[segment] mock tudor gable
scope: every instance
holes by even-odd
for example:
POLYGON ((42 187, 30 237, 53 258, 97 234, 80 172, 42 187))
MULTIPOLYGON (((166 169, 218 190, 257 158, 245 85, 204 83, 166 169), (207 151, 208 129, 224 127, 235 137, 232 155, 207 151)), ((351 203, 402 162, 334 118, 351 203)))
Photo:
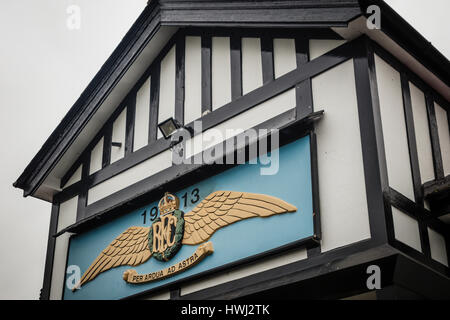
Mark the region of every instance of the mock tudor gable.
POLYGON ((402 287, 422 298, 441 297, 449 292, 448 278, 450 191, 450 65, 448 60, 382 1, 325 0, 321 1, 188 1, 164 0, 150 1, 127 34, 13 186, 23 189, 25 194, 53 203, 42 299, 114 299, 136 297, 170 297, 191 299, 251 297, 274 297, 285 293, 305 298, 342 298, 369 291, 364 279, 336 289, 322 277, 305 271, 327 265, 327 275, 341 280, 352 270, 364 270, 376 261, 392 272, 385 281, 388 288, 402 287), (180 145, 165 137, 157 127, 166 121, 189 133, 180 145), (68 266, 76 266, 84 273, 79 290, 68 287, 68 266), (379 9, 380 30, 369 26, 370 5, 379 9), (307 291, 309 279, 323 288, 323 297, 307 291), (412 280, 421 276, 433 283, 434 292, 412 280), (171 192, 170 210, 161 210, 161 204, 169 199, 165 192, 171 192), (408 273, 407 278, 397 279, 395 271, 408 273), (181 153, 182 163, 174 161, 181 153))

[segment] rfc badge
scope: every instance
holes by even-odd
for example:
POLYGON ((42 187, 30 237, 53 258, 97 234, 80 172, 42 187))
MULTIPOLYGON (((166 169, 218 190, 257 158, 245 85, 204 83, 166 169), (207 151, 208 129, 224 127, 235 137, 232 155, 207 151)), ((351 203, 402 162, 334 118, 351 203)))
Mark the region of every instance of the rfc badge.
POLYGON ((210 194, 191 211, 185 214, 179 209, 179 200, 176 196, 166 193, 158 205, 160 215, 150 227, 130 227, 122 233, 104 249, 85 272, 74 290, 79 288, 84 284, 92 280, 99 274, 112 268, 125 265, 136 266, 145 262, 153 256, 157 260, 167 262, 172 259, 183 245, 200 245, 190 257, 171 265, 164 269, 146 274, 139 274, 134 270, 128 270, 124 272, 123 279, 129 283, 144 283, 163 279, 184 271, 198 263, 208 255, 213 253, 213 247, 211 242, 206 242, 219 229, 235 222, 254 217, 266 217, 296 211, 296 207, 278 198, 266 195, 243 192, 225 191, 217 191, 210 194))

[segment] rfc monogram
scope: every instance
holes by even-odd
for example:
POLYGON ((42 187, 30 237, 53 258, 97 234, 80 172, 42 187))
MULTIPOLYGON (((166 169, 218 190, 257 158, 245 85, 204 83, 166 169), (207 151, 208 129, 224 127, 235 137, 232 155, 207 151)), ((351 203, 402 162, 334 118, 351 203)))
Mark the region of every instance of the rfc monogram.
POLYGON ((130 227, 112 241, 108 247, 104 249, 85 272, 79 283, 74 289, 80 289, 82 285, 92 280, 100 274, 112 268, 125 265, 136 266, 141 264, 153 257, 160 261, 167 262, 173 258, 183 245, 200 245, 192 255, 163 269, 146 274, 139 274, 134 270, 128 270, 124 272, 123 279, 130 283, 142 283, 160 280, 184 271, 198 263, 213 252, 213 246, 211 242, 207 242, 216 231, 223 227, 248 218, 259 217, 267 217, 279 214, 298 211, 296 207, 278 198, 266 195, 243 192, 227 191, 217 191, 210 194, 197 205, 191 212, 185 213, 179 210, 179 199, 174 195, 166 193, 158 205, 160 215, 150 227, 130 227))

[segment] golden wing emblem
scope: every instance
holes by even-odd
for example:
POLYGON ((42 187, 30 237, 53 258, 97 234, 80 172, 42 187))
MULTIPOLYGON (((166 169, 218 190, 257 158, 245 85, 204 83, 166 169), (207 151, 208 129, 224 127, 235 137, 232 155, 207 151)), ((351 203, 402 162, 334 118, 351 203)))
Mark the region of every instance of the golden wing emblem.
POLYGON ((185 214, 185 229, 182 244, 193 245, 207 241, 212 236, 214 232, 221 228, 238 221, 249 218, 258 217, 268 217, 273 215, 297 211, 296 207, 278 198, 266 195, 243 192, 225 191, 216 191, 209 195, 189 213, 185 214))
POLYGON ((79 284, 73 290, 77 289, 85 283, 92 280, 99 274, 112 268, 125 265, 136 266, 146 262, 151 256, 151 252, 148 245, 148 236, 150 228, 148 227, 138 227, 134 226, 128 228, 111 242, 108 247, 104 249, 85 272, 80 280, 79 284))

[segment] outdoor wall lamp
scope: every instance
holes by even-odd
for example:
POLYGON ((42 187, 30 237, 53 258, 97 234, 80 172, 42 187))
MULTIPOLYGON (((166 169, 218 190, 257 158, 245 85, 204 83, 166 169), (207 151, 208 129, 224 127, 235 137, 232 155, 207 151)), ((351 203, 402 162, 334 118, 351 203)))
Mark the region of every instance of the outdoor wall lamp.
POLYGON ((183 128, 181 129, 185 129, 190 133, 191 137, 194 133, 192 128, 181 125, 177 120, 172 117, 158 124, 158 127, 165 139, 169 139, 178 129, 183 128))

